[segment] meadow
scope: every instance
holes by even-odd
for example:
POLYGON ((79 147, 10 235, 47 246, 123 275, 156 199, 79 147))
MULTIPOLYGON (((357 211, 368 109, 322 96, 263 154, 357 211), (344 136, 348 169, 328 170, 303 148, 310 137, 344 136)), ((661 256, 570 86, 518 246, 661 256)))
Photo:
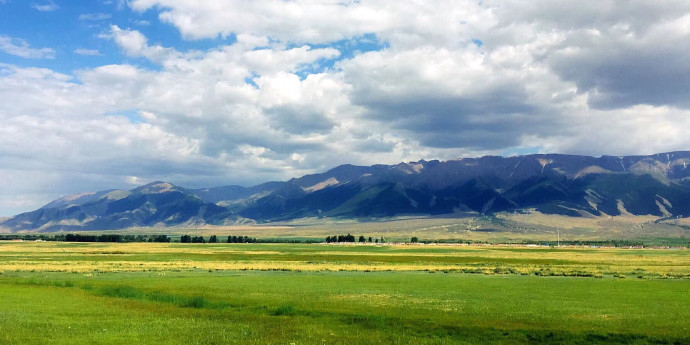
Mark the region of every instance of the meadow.
POLYGON ((641 344, 690 344, 690 293, 690 250, 464 245, 222 244, 136 243, 0 242, 0 344, 477 344, 587 344, 598 343, 641 344))

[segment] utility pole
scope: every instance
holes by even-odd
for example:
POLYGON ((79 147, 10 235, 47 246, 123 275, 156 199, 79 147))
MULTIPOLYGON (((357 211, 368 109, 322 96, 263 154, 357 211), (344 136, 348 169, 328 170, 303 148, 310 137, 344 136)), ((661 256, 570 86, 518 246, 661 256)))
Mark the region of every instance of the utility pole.
POLYGON ((557 246, 560 247, 560 230, 561 229, 557 228, 557 246))

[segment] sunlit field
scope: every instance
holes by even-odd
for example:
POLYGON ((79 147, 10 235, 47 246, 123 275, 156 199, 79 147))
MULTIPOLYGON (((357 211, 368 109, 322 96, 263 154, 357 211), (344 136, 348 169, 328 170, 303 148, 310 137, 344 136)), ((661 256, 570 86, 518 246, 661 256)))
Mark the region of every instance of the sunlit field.
POLYGON ((228 244, 0 242, 0 344, 172 344, 353 344, 394 343, 398 344, 549 343, 689 344, 688 323, 690 319, 690 250, 454 245, 228 244))
POLYGON ((256 270, 273 271, 411 271, 495 274, 500 273, 531 275, 589 276, 596 277, 625 275, 630 277, 653 278, 690 278, 690 251, 686 250, 571 247, 554 247, 494 245, 401 244, 397 245, 353 244, 242 244, 122 243, 17 242, 0 242, 0 271, 85 273, 136 272, 256 270))

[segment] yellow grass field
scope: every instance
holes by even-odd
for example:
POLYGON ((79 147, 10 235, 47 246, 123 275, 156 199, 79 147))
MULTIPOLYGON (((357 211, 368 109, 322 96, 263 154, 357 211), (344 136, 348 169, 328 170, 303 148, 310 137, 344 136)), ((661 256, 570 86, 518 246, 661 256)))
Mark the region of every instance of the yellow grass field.
POLYGON ((75 243, 53 242, 0 242, 0 271, 67 272, 87 274, 110 272, 154 272, 208 270, 213 271, 236 270, 319 271, 427 271, 493 274, 515 274, 583 276, 626 276, 630 278, 690 278, 690 251, 683 249, 642 249, 520 246, 516 245, 459 245, 411 244, 387 245, 353 244, 192 244, 166 243, 75 243))

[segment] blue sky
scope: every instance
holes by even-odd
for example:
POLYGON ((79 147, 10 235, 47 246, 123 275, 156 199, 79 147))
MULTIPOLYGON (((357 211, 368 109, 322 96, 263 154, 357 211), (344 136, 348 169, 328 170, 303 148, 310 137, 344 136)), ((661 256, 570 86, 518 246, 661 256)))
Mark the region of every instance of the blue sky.
POLYGON ((55 51, 53 59, 27 59, 0 51, 3 62, 29 67, 46 67, 61 73, 71 74, 75 70, 125 62, 147 66, 147 60, 127 57, 113 41, 105 39, 101 36, 109 34, 111 24, 126 28, 134 28, 144 34, 153 43, 177 47, 181 50, 209 49, 223 43, 232 43, 234 37, 196 40, 183 40, 178 30, 172 25, 158 20, 156 11, 133 11, 122 1, 39 1, 35 2, 14 0, 7 0, 2 6, 0 14, 0 31, 3 35, 26 41, 33 48, 49 47, 55 51))
MULTIPOLYGON (((128 63, 152 69, 159 68, 145 59, 127 56, 114 41, 103 38, 109 34, 112 25, 136 30, 144 35, 151 44, 158 44, 165 47, 173 47, 181 51, 204 51, 226 44, 233 44, 236 38, 233 34, 197 39, 183 39, 180 33, 174 25, 159 21, 157 10, 134 11, 123 1, 80 1, 76 2, 54 1, 32 2, 13 0, 7 0, 3 5, 0 19, 0 31, 3 35, 30 45, 34 49, 48 48, 53 50, 51 58, 41 59, 34 58, 30 59, 0 51, 3 62, 25 67, 45 67, 61 73, 70 74, 77 70, 111 64, 128 63)), ((323 61, 317 66, 300 71, 300 76, 321 72, 325 69, 332 68, 335 62, 341 59, 353 57, 357 53, 381 49, 386 46, 386 42, 379 42, 374 33, 366 33, 359 36, 332 42, 310 45, 315 48, 334 47, 342 53, 337 59, 330 59, 323 61)), ((288 43, 288 47, 298 47, 296 43, 288 43)))
POLYGON ((0 0, 0 180, 0 217, 34 209, 58 197, 88 191, 133 187, 160 179, 191 188, 232 184, 249 185, 317 172, 345 163, 362 165, 489 155, 509 155, 550 152, 595 155, 647 154, 690 149, 690 77, 690 28, 690 4, 686 1, 645 2, 538 0, 481 1, 267 0, 242 1, 124 0, 67 1, 63 0, 0 0))

